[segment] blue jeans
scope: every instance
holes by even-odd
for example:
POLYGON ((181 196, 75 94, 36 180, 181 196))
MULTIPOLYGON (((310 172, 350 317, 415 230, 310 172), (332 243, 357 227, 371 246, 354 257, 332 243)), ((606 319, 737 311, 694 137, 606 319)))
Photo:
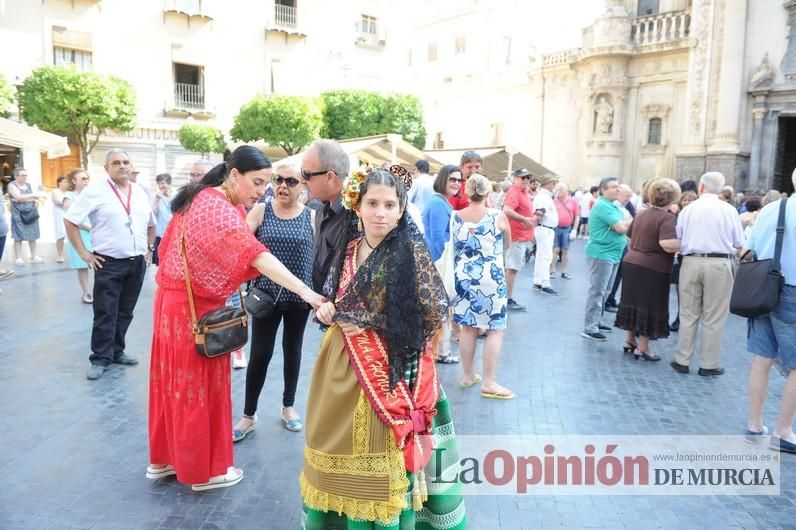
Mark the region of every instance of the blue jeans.
POLYGON ((747 347, 748 351, 761 356, 774 359, 779 356, 784 367, 789 370, 796 369, 796 286, 785 285, 781 293, 779 303, 771 313, 748 320, 747 347))
POLYGON ((558 248, 564 250, 568 250, 570 245, 569 235, 572 229, 571 225, 570 227, 557 227, 555 230, 554 244, 554 248, 558 248))
POLYGON ((1 262, 2 258, 6 241, 6 237, 8 236, 4 236, 0 237, 0 260, 1 262))

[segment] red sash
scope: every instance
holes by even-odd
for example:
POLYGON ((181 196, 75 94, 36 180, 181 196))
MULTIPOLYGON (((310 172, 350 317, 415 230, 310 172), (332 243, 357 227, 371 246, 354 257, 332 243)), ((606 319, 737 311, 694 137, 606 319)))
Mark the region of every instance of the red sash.
POLYGON ((343 334, 348 354, 358 380, 374 410, 383 422, 392 429, 398 446, 403 451, 406 469, 411 472, 422 470, 429 460, 432 453, 433 446, 431 436, 432 419, 436 414, 436 403, 438 399, 438 384, 435 363, 431 352, 427 351, 420 357, 413 393, 409 388, 407 383, 403 377, 392 391, 389 387, 389 368, 386 342, 376 333, 369 329, 360 334, 350 337, 343 334))

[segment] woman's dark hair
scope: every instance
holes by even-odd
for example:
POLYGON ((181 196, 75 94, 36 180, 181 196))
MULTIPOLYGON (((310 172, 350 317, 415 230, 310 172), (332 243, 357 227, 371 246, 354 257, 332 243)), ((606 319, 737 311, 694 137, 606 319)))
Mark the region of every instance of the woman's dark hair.
POLYGON ((179 213, 188 208, 198 193, 206 188, 219 186, 226 181, 232 168, 237 169, 239 173, 243 174, 250 171, 255 171, 272 167, 270 160, 257 148, 244 144, 233 151, 226 162, 216 165, 197 183, 188 184, 179 191, 172 201, 171 206, 173 213, 179 213))
POLYGON ((745 202, 745 207, 748 212, 754 212, 762 208, 762 200, 760 196, 755 195, 748 198, 745 202))
POLYGON ((696 193, 698 192, 698 186, 696 181, 692 180, 683 181, 680 185, 681 190, 683 193, 689 191, 696 193))
POLYGON ((449 175, 454 172, 461 172, 459 166, 449 164, 444 166, 440 169, 434 182, 433 187, 434 191, 446 197, 447 184, 449 175))
POLYGON ((370 186, 375 185, 383 185, 395 189, 399 202, 400 208, 404 208, 406 204, 406 198, 407 192, 402 179, 393 174, 389 171, 382 169, 376 169, 369 173, 360 186, 360 192, 358 201, 358 205, 365 196, 370 186))
POLYGON ((589 191, 589 193, 593 195, 594 193, 598 192, 600 188, 597 186, 592 186, 589 191))
POLYGON ((58 176, 56 180, 56 186, 59 186, 62 181, 66 180, 66 177, 62 175, 63 176, 58 176))

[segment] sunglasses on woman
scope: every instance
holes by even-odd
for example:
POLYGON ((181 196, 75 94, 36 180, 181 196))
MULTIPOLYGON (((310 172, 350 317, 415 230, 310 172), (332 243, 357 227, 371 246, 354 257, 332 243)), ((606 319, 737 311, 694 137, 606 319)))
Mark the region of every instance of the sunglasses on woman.
POLYGON ((299 184, 299 180, 293 177, 285 177, 278 174, 274 179, 275 184, 278 186, 284 184, 291 188, 295 187, 299 184))
POLYGON ((454 183, 461 183, 463 179, 461 178, 453 177, 449 177, 448 180, 449 182, 454 183))

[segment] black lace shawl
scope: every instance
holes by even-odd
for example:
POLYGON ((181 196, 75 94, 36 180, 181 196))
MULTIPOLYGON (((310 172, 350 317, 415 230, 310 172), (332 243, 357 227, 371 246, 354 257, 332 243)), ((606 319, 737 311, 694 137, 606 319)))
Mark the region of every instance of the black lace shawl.
MULTIPOLYGON (((448 303, 445 289, 422 236, 406 211, 397 225, 372 252, 356 271, 354 278, 339 298, 335 300, 346 256, 347 244, 355 236, 353 222, 349 223, 352 233, 341 242, 327 280, 326 290, 336 307, 335 321, 353 323, 360 327, 373 329, 383 337, 387 344, 390 373, 390 385, 393 389, 409 367, 424 350, 426 344, 440 328, 447 316, 448 303)), ((347 215, 355 216, 350 210, 347 215)))

